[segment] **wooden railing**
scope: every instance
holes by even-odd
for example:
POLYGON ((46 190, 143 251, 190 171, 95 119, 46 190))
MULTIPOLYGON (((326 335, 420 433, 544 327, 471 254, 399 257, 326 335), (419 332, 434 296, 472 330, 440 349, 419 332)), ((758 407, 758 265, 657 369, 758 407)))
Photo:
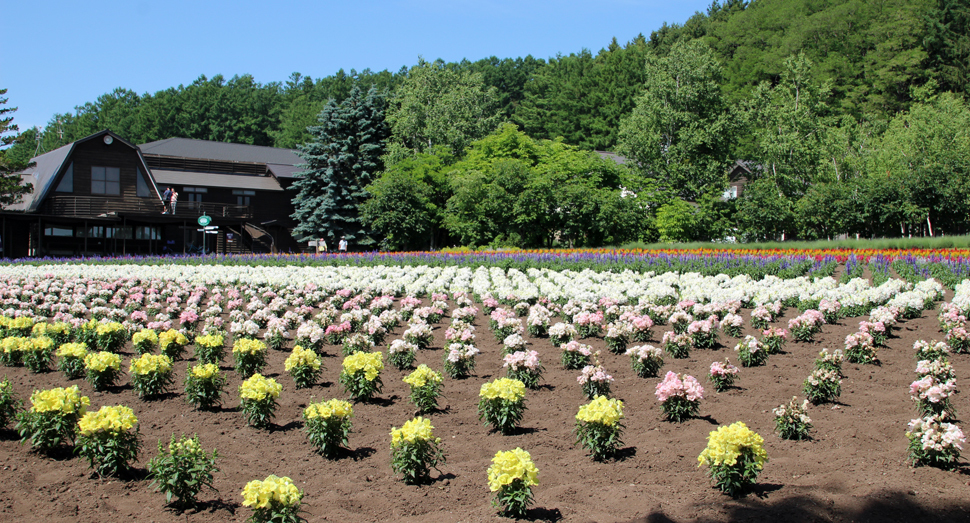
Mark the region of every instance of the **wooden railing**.
MULTIPOLYGON (((44 214, 64 216, 91 217, 116 214, 139 215, 161 215, 162 209, 161 202, 146 198, 128 199, 85 196, 52 196, 45 201, 42 210, 44 214)), ((176 205, 176 211, 175 216, 194 217, 204 213, 213 217, 242 218, 252 218, 251 206, 207 202, 179 201, 176 205)))

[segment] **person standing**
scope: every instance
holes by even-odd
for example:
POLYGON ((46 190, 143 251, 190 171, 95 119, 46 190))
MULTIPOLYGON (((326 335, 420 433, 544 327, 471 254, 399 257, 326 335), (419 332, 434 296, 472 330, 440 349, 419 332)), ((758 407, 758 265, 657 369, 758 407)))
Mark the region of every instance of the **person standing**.
POLYGON ((171 188, 170 207, 172 215, 176 214, 176 209, 178 194, 173 188, 171 188))
POLYGON ((170 209, 170 204, 172 191, 172 187, 167 187, 162 196, 162 200, 163 210, 162 214, 168 214, 170 209))
POLYGON ((317 252, 319 253, 323 253, 327 252, 328 248, 327 244, 324 238, 319 238, 317 241, 317 252))
POLYGON ((338 244, 338 250, 341 252, 346 252, 347 250, 348 244, 344 236, 341 236, 341 238, 338 244))

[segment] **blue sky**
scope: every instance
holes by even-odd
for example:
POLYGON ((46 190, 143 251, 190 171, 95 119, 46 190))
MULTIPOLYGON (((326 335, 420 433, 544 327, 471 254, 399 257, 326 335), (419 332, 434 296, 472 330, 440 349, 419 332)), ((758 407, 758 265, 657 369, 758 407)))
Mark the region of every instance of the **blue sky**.
POLYGON ((526 0, 462 0, 252 1, 187 1, 103 0, 95 2, 33 0, 4 2, 2 23, 7 38, 4 52, 0 54, 0 88, 7 88, 8 107, 18 107, 13 120, 22 130, 36 125, 45 126, 55 113, 65 113, 121 86, 141 94, 190 83, 200 76, 251 74, 260 83, 286 80, 295 71, 318 79, 342 69, 396 70, 416 63, 418 56, 449 61, 474 60, 494 55, 501 58, 531 55, 542 58, 589 49, 594 53, 608 44, 614 35, 623 44, 642 32, 646 37, 665 22, 682 24, 696 11, 705 11, 711 0, 619 0, 538 2, 526 0))

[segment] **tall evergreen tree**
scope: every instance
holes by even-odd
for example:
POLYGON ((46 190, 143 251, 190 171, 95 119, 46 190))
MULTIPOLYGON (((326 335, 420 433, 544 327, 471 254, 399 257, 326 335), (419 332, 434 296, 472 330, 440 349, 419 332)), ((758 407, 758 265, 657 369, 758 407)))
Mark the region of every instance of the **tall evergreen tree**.
POLYGON ((3 108, 8 99, 2 97, 8 89, 0 89, 0 208, 18 201, 24 192, 29 192, 31 188, 30 184, 22 186, 20 176, 12 174, 28 166, 26 165, 19 165, 7 157, 7 147, 15 142, 15 136, 5 134, 18 131, 18 126, 12 123, 13 117, 8 115, 18 108, 3 108))
POLYGON ((292 217, 298 223, 292 234, 298 238, 327 238, 332 246, 343 235, 351 245, 369 247, 374 243, 361 218, 360 207, 367 195, 364 187, 376 178, 377 173, 383 170, 381 158, 389 132, 384 119, 385 101, 374 86, 365 94, 355 84, 348 98, 339 104, 331 99, 318 117, 319 125, 308 128, 314 140, 301 146, 298 153, 305 161, 304 170, 292 187, 299 192, 293 200, 295 211, 292 217))

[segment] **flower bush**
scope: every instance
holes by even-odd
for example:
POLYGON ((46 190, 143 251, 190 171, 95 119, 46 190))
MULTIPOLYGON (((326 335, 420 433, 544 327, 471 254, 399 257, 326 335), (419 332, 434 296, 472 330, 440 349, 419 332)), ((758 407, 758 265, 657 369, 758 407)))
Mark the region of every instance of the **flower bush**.
POLYGON ((941 417, 932 415, 909 421, 906 437, 910 440, 909 449, 909 460, 916 466, 927 465, 947 469, 951 468, 957 465, 965 438, 963 432, 954 424, 944 421, 941 417))
POLYGON ((528 389, 537 389, 542 373, 544 369, 539 360, 537 351, 518 351, 506 355, 503 359, 503 367, 507 369, 507 375, 509 378, 523 382, 528 389))
POLYGON ((502 340, 503 346, 502 354, 505 356, 518 352, 526 350, 528 343, 519 333, 513 333, 506 337, 502 340))
POLYGON ((760 342, 766 349, 769 354, 777 354, 782 352, 787 341, 788 333, 785 329, 769 327, 762 332, 762 337, 760 342))
POLYGON ((934 340, 930 342, 927 342, 923 340, 919 340, 914 343, 915 357, 916 361, 923 360, 933 360, 946 358, 950 355, 950 350, 946 343, 944 342, 934 340))
POLYGON ((669 370, 663 380, 656 385, 655 395, 661 403, 661 410, 669 421, 681 422, 697 414, 704 390, 696 378, 689 375, 675 373, 669 370))
POLYGON ((742 366, 747 367, 752 367, 764 365, 768 358, 769 352, 767 347, 761 343, 758 339, 753 336, 748 335, 733 348, 737 354, 738 359, 742 366))
POLYGON ((700 348, 713 348, 718 342, 718 328, 719 324, 717 316, 711 316, 706 319, 692 322, 689 324, 686 333, 691 336, 693 346, 700 348))
POLYGON ((763 445, 764 441, 762 437, 749 429, 740 421, 727 426, 722 426, 709 434, 707 446, 698 457, 699 466, 705 465, 709 466, 709 475, 719 489, 728 495, 737 496, 754 483, 768 458, 763 445))
POLYGON ((5 366, 11 367, 21 365, 23 361, 23 352, 25 344, 29 342, 29 338, 16 336, 9 336, 0 340, 0 362, 5 366))
POLYGON ((417 323, 405 330, 402 336, 404 340, 414 344, 421 350, 427 349, 431 344, 433 340, 433 336, 432 327, 426 323, 417 323))
POLYGON ((153 352, 159 343, 159 337, 155 330, 151 329, 141 329, 132 335, 132 342, 135 352, 140 355, 153 352))
POLYGON ((538 470, 532 461, 530 454, 519 447, 511 451, 500 451, 496 453, 487 472, 489 490, 496 493, 493 501, 493 505, 500 508, 505 515, 512 517, 524 517, 528 506, 533 502, 532 487, 538 485, 538 470))
POLYGON ((947 331, 945 341, 952 351, 953 353, 960 354, 970 353, 970 334, 964 327, 960 326, 951 329, 947 331))
POLYGON ((90 353, 84 358, 86 377, 87 381, 91 384, 96 391, 102 391, 111 386, 115 385, 121 373, 121 357, 115 353, 104 351, 94 353, 90 353))
POLYGON ((127 471, 136 459, 141 445, 137 425, 138 421, 131 408, 124 406, 105 406, 96 412, 87 412, 78 421, 77 453, 88 460, 90 466, 101 476, 115 475, 127 471))
POLYGON ((414 344, 401 339, 397 339, 392 341, 388 349, 389 360, 391 364, 399 370, 403 370, 409 368, 413 365, 415 359, 418 346, 414 344))
POLYGON ((80 395, 77 385, 66 388, 57 388, 33 392, 30 398, 31 408, 18 414, 18 423, 16 428, 23 442, 29 441, 34 449, 48 452, 63 442, 73 443, 77 430, 77 422, 87 411, 90 401, 88 397, 80 395))
POLYGON ((383 384, 379 373, 384 369, 383 356, 381 352, 358 352, 344 358, 339 381, 355 401, 365 401, 381 391, 383 384))
POLYGON ((375 346, 374 342, 367 336, 361 333, 353 333, 343 338, 342 349, 342 354, 345 356, 360 352, 371 352, 375 346))
POLYGON ((65 343, 60 346, 55 353, 58 359, 58 369, 69 379, 78 379, 85 376, 85 367, 84 360, 88 353, 86 346, 82 343, 65 343))
POLYGON ((54 343, 52 339, 46 336, 37 336, 39 337, 28 338, 21 347, 23 364, 33 373, 40 373, 48 371, 53 357, 54 347, 54 343))
POLYGON ((199 363, 209 363, 218 364, 222 361, 225 351, 225 338, 220 334, 210 334, 196 337, 194 341, 195 347, 195 357, 199 363))
POLYGON ((632 333, 632 340, 636 342, 644 342, 649 341, 652 337, 652 329, 654 326, 654 322, 649 315, 642 315, 638 316, 635 316, 630 319, 630 325, 632 333))
POLYGON ((560 346, 576 339, 579 335, 577 330, 572 324, 568 323, 557 322, 557 323, 551 326, 548 331, 550 341, 552 342, 554 346, 560 346))
POLYGON ((797 397, 793 396, 790 402, 786 405, 781 405, 772 411, 775 417, 775 422, 776 430, 779 434, 781 438, 789 440, 801 440, 810 438, 808 432, 812 429, 811 420, 807 414, 808 402, 807 398, 799 405, 797 401, 797 397))
POLYGON ((264 343, 258 340, 246 338, 239 338, 234 341, 232 352, 234 359, 234 364, 236 372, 242 376, 249 376, 262 371, 266 364, 265 360, 267 347, 264 343))
POLYGON ((310 444, 323 456, 332 459, 338 456, 340 449, 348 444, 348 437, 352 427, 353 408, 349 402, 337 399, 332 399, 328 401, 308 405, 303 411, 304 427, 310 444))
POLYGON ((841 349, 836 349, 830 353, 827 348, 823 348, 819 353, 814 363, 815 369, 819 369, 831 371, 840 377, 842 377, 842 365, 845 359, 841 349))
POLYGON ((297 345, 286 359, 284 363, 284 369, 293 379, 297 389, 307 388, 311 387, 319 377, 322 371, 322 362, 315 352, 297 345))
POLYGON ((851 363, 868 364, 873 364, 878 362, 877 349, 872 336, 865 332, 858 332, 846 336, 845 341, 845 348, 844 352, 846 357, 851 363))
POLYGON ((219 471, 215 464, 218 454, 216 450, 207 453, 201 446, 197 435, 190 438, 183 435, 176 441, 174 433, 167 448, 159 440, 158 445, 158 454, 148 462, 147 468, 152 481, 149 486, 154 486, 156 491, 165 492, 167 503, 179 508, 193 507, 197 505, 197 495, 205 488, 216 491, 213 485, 214 473, 219 471))
POLYGON ((689 357, 690 351, 693 346, 693 339, 689 334, 683 333, 677 333, 673 331, 664 332, 662 343, 665 351, 674 358, 679 359, 683 359, 689 357))
POLYGON ((439 396, 442 383, 442 376, 424 364, 420 364, 418 368, 403 379, 404 382, 410 386, 410 394, 409 399, 417 407, 419 412, 428 412, 437 408, 437 400, 439 396))
POLYGON ((594 460, 603 460, 613 455, 622 443, 620 438, 624 427, 620 420, 624 419, 623 410, 623 402, 617 399, 610 399, 605 396, 597 396, 589 403, 581 406, 576 416, 576 443, 589 451, 594 460))
POLYGON ((719 325, 720 329, 727 335, 734 338, 740 338, 743 334, 744 319, 739 315, 735 314, 728 314, 720 321, 719 325))
POLYGON ((587 365, 582 370, 580 376, 577 377, 577 381, 581 386, 584 394, 588 399, 592 399, 598 396, 609 396, 611 392, 611 386, 615 380, 611 375, 606 372, 602 365, 587 365))
POLYGON ((486 425, 490 425, 495 429, 507 435, 515 431, 525 411, 525 385, 521 381, 508 378, 501 378, 484 384, 480 388, 478 411, 478 416, 486 425))
POLYGON ((278 477, 270 474, 264 481, 254 480, 247 483, 242 492, 244 506, 252 507, 254 512, 249 521, 253 523, 299 523, 302 519, 299 515, 301 510, 303 494, 295 485, 289 477, 278 477))
POLYGON ((173 329, 168 329, 158 335, 159 340, 158 342, 161 353, 166 355, 174 361, 178 361, 184 358, 186 347, 189 343, 189 339, 182 333, 173 329))
POLYGON ((17 398, 12 385, 8 378, 4 377, 0 382, 0 430, 5 429, 10 421, 15 418, 17 412, 20 407, 21 401, 17 398))
POLYGON ((455 343, 450 343, 447 348, 447 352, 444 358, 444 370, 451 378, 458 379, 463 379, 469 376, 471 371, 475 368, 475 357, 480 351, 474 346, 469 344, 455 343))
POLYGON ((441 449, 441 439, 434 437, 431 421, 420 416, 405 423, 400 429, 392 427, 391 436, 391 465, 394 472, 402 475, 406 483, 415 484, 428 481, 431 467, 437 469, 437 464, 445 462, 445 457, 441 449))
POLYGON ((588 345, 583 344, 578 341, 574 340, 561 345, 560 361, 563 367, 568 370, 572 370, 579 369, 585 366, 589 363, 592 352, 592 348, 588 345))
POLYGON ((626 350, 628 344, 633 330, 625 323, 618 323, 610 323, 607 327, 606 332, 604 336, 604 340, 609 351, 615 354, 623 354, 626 350))
POLYGON ((663 353, 659 348, 649 345, 635 346, 627 350, 627 354, 630 355, 632 367, 635 373, 642 378, 653 377, 657 377, 660 369, 663 365, 663 353))
POLYGON ((156 355, 152 354, 144 354, 137 358, 132 360, 129 367, 129 373, 131 377, 131 385, 140 398, 145 399, 156 397, 166 392, 168 388, 174 381, 172 361, 169 357, 163 354, 156 355))
POLYGON ((256 428, 267 428, 271 423, 278 405, 276 401, 282 390, 282 386, 273 379, 265 377, 259 374, 254 374, 249 378, 243 381, 239 388, 241 407, 249 425, 256 428))
POLYGON ((943 381, 932 374, 922 375, 918 380, 911 383, 910 388, 911 397, 916 403, 918 411, 924 416, 937 416, 943 419, 950 419, 955 413, 950 398, 956 391, 956 381, 953 377, 943 381))
POLYGON ((836 401, 839 397, 841 393, 841 380, 839 374, 835 371, 824 369, 815 369, 805 381, 803 389, 809 401, 816 405, 823 403, 836 401))
POLYGON ((726 358, 724 362, 716 361, 711 364, 709 372, 709 380, 713 383, 715 391, 722 392, 733 385, 740 371, 736 366, 730 364, 726 358))
POLYGON ((817 333, 821 332, 822 327, 825 323, 824 316, 821 312, 813 309, 805 310, 801 315, 788 321, 788 328, 791 332, 793 338, 798 341, 812 341, 817 333))
POLYGON ((219 367, 213 363, 202 363, 190 368, 185 380, 185 392, 187 401, 196 408, 202 410, 208 410, 219 404, 227 378, 221 375, 219 367))
POLYGON ((94 330, 95 334, 96 345, 101 351, 118 352, 123 347, 128 338, 128 334, 123 325, 117 322, 108 322, 104 323, 99 323, 94 330))

